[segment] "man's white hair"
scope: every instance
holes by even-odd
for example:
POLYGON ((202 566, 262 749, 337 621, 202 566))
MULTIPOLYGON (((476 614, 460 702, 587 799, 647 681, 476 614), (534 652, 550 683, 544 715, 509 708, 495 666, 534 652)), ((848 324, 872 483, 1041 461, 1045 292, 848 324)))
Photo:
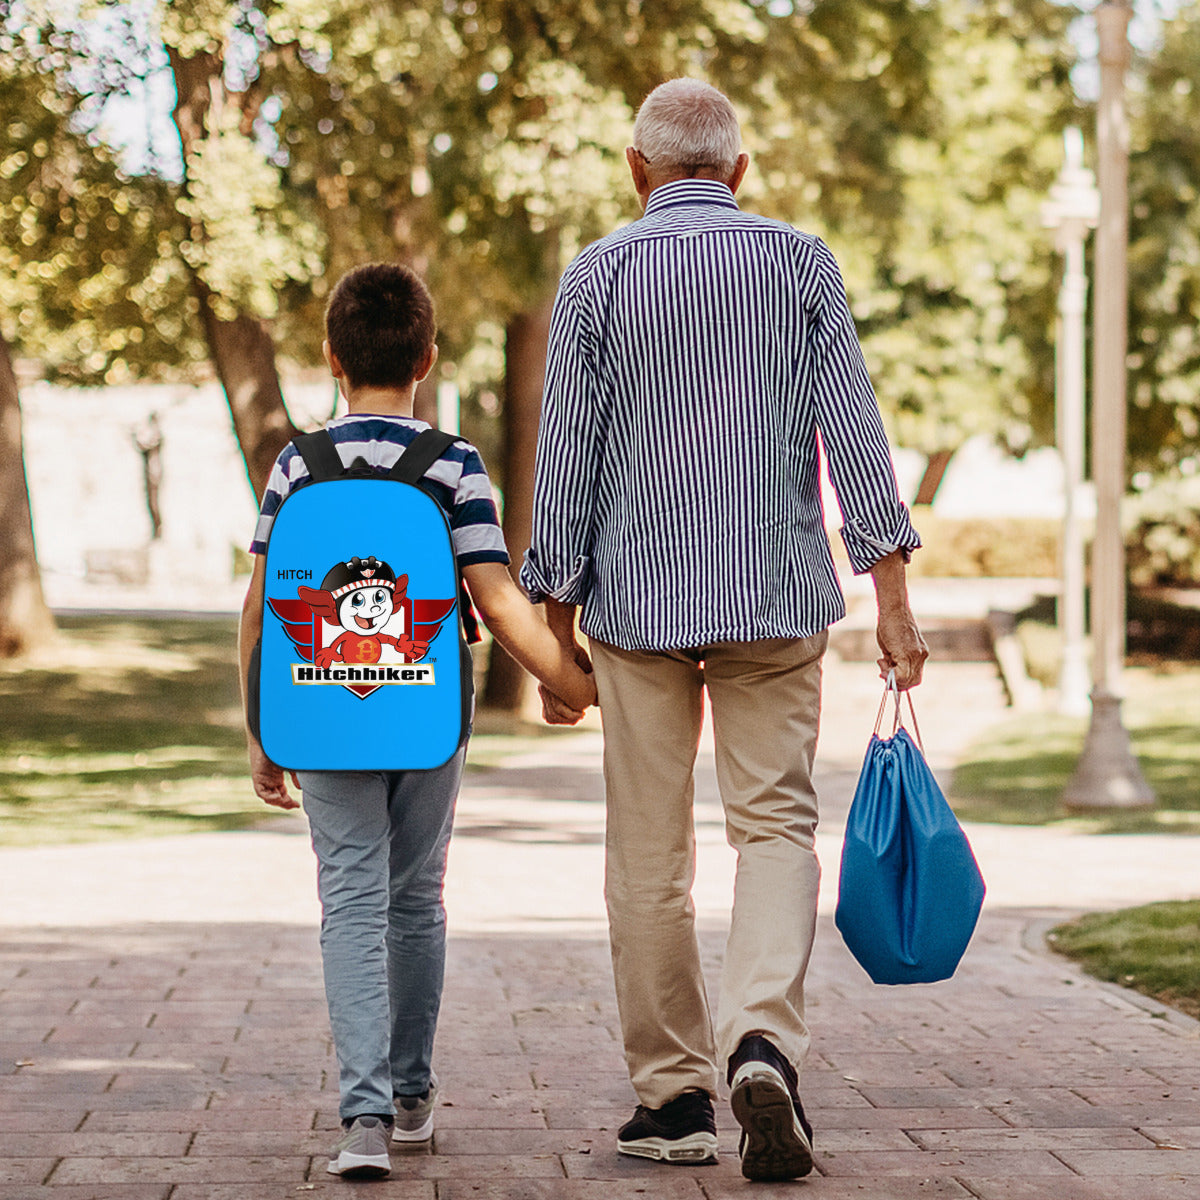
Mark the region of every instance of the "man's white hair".
POLYGON ((712 168, 726 175, 734 170, 741 148, 740 130, 736 113, 727 97, 709 84, 691 78, 678 78, 659 85, 647 97, 639 109, 634 128, 633 145, 654 168, 672 171, 693 171, 700 168, 712 168))

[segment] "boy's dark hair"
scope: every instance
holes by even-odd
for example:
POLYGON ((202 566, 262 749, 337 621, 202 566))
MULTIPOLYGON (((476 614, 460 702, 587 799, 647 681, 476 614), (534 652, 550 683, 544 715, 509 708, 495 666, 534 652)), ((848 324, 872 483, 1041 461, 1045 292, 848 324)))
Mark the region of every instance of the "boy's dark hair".
POLYGON ((436 329, 432 297, 422 279, 407 266, 389 263, 374 263, 355 268, 343 276, 332 292, 325 314, 326 337, 351 386, 404 387, 413 381, 435 339, 436 329))

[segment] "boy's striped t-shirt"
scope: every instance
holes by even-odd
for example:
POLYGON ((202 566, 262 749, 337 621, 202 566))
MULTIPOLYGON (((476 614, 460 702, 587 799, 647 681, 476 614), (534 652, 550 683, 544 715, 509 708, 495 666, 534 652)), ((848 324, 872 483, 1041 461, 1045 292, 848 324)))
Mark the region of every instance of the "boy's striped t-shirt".
MULTIPOLYGON (((483 562, 509 563, 489 479, 480 454, 470 443, 460 442, 451 446, 426 474, 431 493, 447 514, 459 568, 483 562)), ((382 473, 389 470, 407 447, 429 425, 417 419, 377 415, 353 414, 335 419, 326 426, 344 465, 349 467, 358 457, 382 473)), ((254 536, 249 548, 252 554, 265 554, 276 513, 289 493, 310 481, 309 471, 297 450, 290 442, 277 457, 265 490, 254 536)))

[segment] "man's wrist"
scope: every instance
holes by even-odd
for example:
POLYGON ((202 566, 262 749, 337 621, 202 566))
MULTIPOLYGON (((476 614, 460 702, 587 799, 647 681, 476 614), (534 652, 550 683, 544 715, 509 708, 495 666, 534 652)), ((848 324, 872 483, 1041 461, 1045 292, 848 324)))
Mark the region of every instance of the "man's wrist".
POLYGON ((559 642, 565 645, 575 645, 575 622, 576 606, 564 603, 549 597, 545 601, 546 619, 552 633, 559 642))
POLYGON ((881 609, 885 607, 906 609, 908 605, 906 574, 906 567, 902 554, 898 551, 894 551, 878 560, 870 569, 878 603, 881 609))

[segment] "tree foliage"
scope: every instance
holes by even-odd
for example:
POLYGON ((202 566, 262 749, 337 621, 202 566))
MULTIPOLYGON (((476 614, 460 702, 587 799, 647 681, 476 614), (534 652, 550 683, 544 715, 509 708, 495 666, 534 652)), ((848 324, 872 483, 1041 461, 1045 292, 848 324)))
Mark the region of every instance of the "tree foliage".
POLYGON ((1129 350, 1131 394, 1129 433, 1132 466, 1153 470, 1170 467, 1200 452, 1200 76, 1200 2, 1185 0, 1172 20, 1164 22, 1159 44, 1137 65, 1139 78, 1131 97, 1129 350))
MULTIPOLYGON (((1046 0, 811 0, 580 0, 414 0, 401 6, 366 0, 0 1, 0 325, 23 355, 41 360, 49 373, 88 383, 176 371, 206 354, 204 315, 261 322, 296 361, 318 362, 321 309, 333 280, 364 259, 402 257, 426 273, 440 304, 444 366, 467 390, 501 390, 506 324, 544 302, 566 260, 583 244, 637 213, 621 155, 638 102, 657 81, 676 74, 702 74, 727 91, 740 109, 754 165, 743 192, 748 205, 822 234, 838 253, 884 412, 899 442, 932 452, 979 431, 999 431, 1014 445, 1051 428, 1056 260, 1038 210, 1061 162, 1061 127, 1083 116, 1070 88, 1072 8, 1046 0), (181 180, 152 170, 133 179, 96 136, 97 113, 135 77, 183 63, 208 68, 209 98, 181 180)), ((1137 70, 1131 179, 1131 443, 1140 466, 1175 460, 1196 451, 1200 232, 1196 225, 1200 118, 1193 77, 1200 54, 1200 5, 1187 0, 1137 70)))
POLYGON ((1062 162, 1061 130, 1080 114, 1068 77, 1073 58, 1066 32, 1074 10, 1046 0, 980 4, 972 0, 944 0, 938 7, 941 25, 930 63, 930 99, 924 127, 905 129, 898 141, 892 173, 895 214, 867 265, 851 254, 854 272, 870 271, 860 292, 850 285, 876 384, 900 444, 930 452, 953 447, 974 433, 998 433, 1019 449, 1033 435, 1045 438, 1053 432, 1054 390, 1053 328, 1058 269, 1051 237, 1041 229, 1040 209, 1062 162))
MULTIPOLYGON (((884 406, 903 441, 930 449, 1045 408, 1050 376, 1051 255, 1037 227, 1037 205, 1057 166, 1057 133, 1072 111, 1066 26, 1072 11, 1046 0, 942 0, 937 4, 827 0, 805 5, 755 0, 590 0, 573 6, 546 0, 418 0, 399 7, 365 0, 157 0, 149 27, 160 42, 126 56, 134 62, 210 63, 214 86, 202 133, 187 149, 185 182, 120 178, 110 154, 73 132, 62 81, 72 59, 89 59, 77 32, 42 23, 33 87, 13 108, 56 127, 52 161, 67 170, 66 138, 80 143, 75 170, 109 171, 129 221, 110 230, 102 180, 79 187, 126 256, 124 305, 107 306, 105 373, 195 357, 197 300, 187 292, 189 268, 225 320, 239 313, 273 321, 277 340, 301 361, 317 361, 321 309, 330 283, 353 263, 379 257, 404 257, 426 273, 440 302, 446 365, 468 385, 500 376, 496 329, 546 297, 564 263, 580 246, 636 213, 621 155, 637 103, 662 78, 685 73, 708 76, 739 105, 755 166, 744 193, 754 207, 822 233, 841 259, 884 406), (154 339, 155 322, 137 318, 158 300, 188 329, 172 351, 154 339)), ((102 13, 112 30, 122 6, 91 0, 79 12, 102 13)), ((95 256, 91 239, 76 240, 77 273, 95 256)), ((37 271, 55 255, 39 242, 25 258, 37 271)), ((40 210, 47 224, 64 207, 52 198, 40 210)), ((55 316, 61 328, 78 323, 79 313, 55 316)), ((80 280, 80 297, 104 290, 80 280)))
MULTIPOLYGON (((120 168, 111 149, 86 133, 90 93, 77 71, 90 54, 79 33, 29 21, 22 5, 0 3, 0 162, 0 327, 25 356, 38 360, 49 377, 80 383, 120 382, 133 377, 153 377, 198 357, 199 345, 190 331, 194 310, 176 243, 167 188, 156 176, 129 177, 120 168)), ((124 43, 115 36, 113 53, 124 43)), ((97 79, 95 91, 109 85, 97 79)))

